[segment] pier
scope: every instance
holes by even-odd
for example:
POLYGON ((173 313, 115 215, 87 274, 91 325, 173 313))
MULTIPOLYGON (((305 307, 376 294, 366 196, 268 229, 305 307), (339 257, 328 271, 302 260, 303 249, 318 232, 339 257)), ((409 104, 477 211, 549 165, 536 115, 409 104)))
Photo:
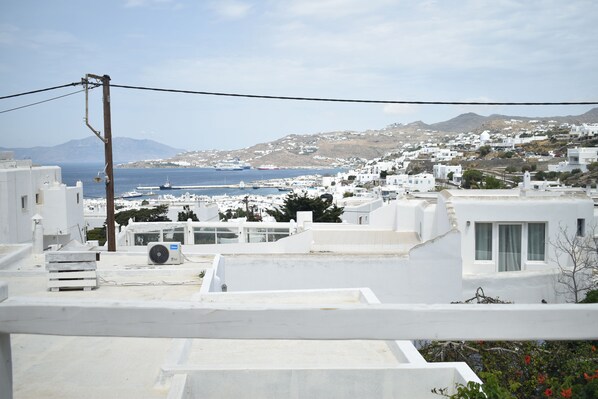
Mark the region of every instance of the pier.
POLYGON ((237 184, 224 184, 220 185, 189 185, 173 186, 169 189, 161 190, 159 186, 140 186, 136 187, 137 190, 152 191, 163 191, 165 192, 175 190, 187 190, 210 189, 222 188, 243 189, 247 189, 274 188, 289 189, 289 187, 282 185, 260 184, 246 184, 244 186, 237 184))

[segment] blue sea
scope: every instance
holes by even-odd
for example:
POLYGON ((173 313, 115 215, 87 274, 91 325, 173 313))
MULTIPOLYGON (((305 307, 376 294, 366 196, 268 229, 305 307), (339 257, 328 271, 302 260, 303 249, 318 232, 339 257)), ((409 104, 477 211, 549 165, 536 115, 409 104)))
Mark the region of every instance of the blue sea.
MULTIPOLYGON (((266 170, 248 169, 240 171, 217 171, 212 168, 145 168, 141 169, 121 168, 114 168, 115 196, 119 197, 126 192, 135 190, 139 186, 159 186, 168 180, 173 186, 196 185, 237 185, 242 181, 246 184, 246 189, 232 188, 214 188, 191 190, 172 190, 166 191, 154 190, 154 194, 166 194, 181 195, 187 192, 202 195, 239 195, 248 194, 263 195, 280 194, 276 188, 265 188, 253 189, 250 184, 256 180, 262 180, 294 177, 317 174, 325 176, 334 175, 343 169, 292 169, 266 170)), ((105 186, 104 182, 96 183, 93 179, 99 175, 103 176, 104 165, 100 164, 80 163, 67 163, 59 165, 62 169, 62 181, 69 186, 74 186, 78 180, 83 181, 84 198, 105 198, 105 186)))

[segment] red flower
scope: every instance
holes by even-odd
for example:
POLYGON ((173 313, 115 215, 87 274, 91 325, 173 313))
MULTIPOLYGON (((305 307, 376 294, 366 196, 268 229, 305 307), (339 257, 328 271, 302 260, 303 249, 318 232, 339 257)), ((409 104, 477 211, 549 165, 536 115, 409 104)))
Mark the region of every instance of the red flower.
POLYGON ((552 396, 553 395, 553 391, 549 388, 548 388, 544 391, 544 395, 548 397, 552 396))
POLYGON ((530 364, 531 360, 531 356, 529 355, 525 355, 525 359, 524 357, 525 364, 530 364))
POLYGON ((571 398, 572 396, 572 389, 571 387, 567 389, 561 389, 560 395, 564 398, 571 398))
POLYGON ((546 376, 542 374, 539 374, 537 378, 538 383, 540 384, 544 384, 546 380, 546 376))
POLYGON ((592 345, 591 349, 594 353, 596 350, 596 346, 594 345, 592 345))
POLYGON ((584 372, 584 374, 583 374, 586 381, 591 381, 598 378, 598 371, 597 369, 593 375, 588 375, 588 374, 584 372))

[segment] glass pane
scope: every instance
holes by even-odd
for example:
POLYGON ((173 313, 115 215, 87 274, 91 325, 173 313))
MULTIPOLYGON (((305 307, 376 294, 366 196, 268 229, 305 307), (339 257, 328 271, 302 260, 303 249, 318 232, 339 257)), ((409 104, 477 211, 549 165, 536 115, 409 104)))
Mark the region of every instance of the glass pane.
POLYGON ((221 228, 217 228, 216 232, 217 238, 217 243, 221 244, 230 243, 237 243, 239 242, 238 237, 238 229, 221 228))
POLYGON ((150 242, 158 242, 160 237, 160 233, 158 232, 147 232, 143 233, 135 233, 134 236, 134 240, 135 244, 134 245, 140 246, 144 246, 148 244, 150 242))
POLYGON ((289 236, 288 232, 284 233, 268 233, 267 240, 269 242, 273 242, 277 241, 281 239, 289 236))
POLYGON ((178 242, 182 244, 184 243, 184 227, 175 227, 177 228, 165 229, 163 231, 163 241, 166 242, 178 242))
POLYGON ((492 260, 492 223, 475 223, 475 260, 492 260))
POLYGON ((533 261, 545 261, 545 223, 528 223, 528 252, 527 259, 533 261))
POLYGON ((521 237, 522 225, 499 225, 499 271, 516 271, 521 270, 521 237))
POLYGON ((266 233, 248 233, 247 236, 247 242, 252 243, 266 242, 266 233))
POLYGON ((194 244, 216 244, 215 228, 207 227, 194 227, 193 232, 194 230, 194 244))

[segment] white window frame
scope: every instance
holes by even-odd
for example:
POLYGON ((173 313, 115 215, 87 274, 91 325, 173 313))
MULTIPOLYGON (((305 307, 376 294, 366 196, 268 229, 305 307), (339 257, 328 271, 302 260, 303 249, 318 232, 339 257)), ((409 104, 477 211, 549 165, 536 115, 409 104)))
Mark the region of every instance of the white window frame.
POLYGON ((525 222, 525 253, 526 251, 525 263, 534 264, 548 264, 548 241, 549 243, 548 234, 548 222, 535 221, 525 222), (529 255, 528 252, 529 238, 529 224, 544 224, 544 260, 532 260, 528 259, 529 255))
POLYGON ((499 225, 518 225, 522 226, 521 235, 521 269, 518 271, 523 271, 527 270, 527 265, 544 265, 548 264, 549 225, 547 221, 476 221, 471 223, 474 227, 473 242, 473 262, 477 265, 494 265, 495 272, 500 273, 504 273, 504 271, 499 271, 499 225), (477 260, 475 257, 476 248, 475 235, 475 225, 479 223, 486 223, 492 225, 492 251, 490 260, 477 260), (529 224, 533 224, 543 224, 545 228, 544 255, 544 260, 528 260, 528 244, 529 224))

